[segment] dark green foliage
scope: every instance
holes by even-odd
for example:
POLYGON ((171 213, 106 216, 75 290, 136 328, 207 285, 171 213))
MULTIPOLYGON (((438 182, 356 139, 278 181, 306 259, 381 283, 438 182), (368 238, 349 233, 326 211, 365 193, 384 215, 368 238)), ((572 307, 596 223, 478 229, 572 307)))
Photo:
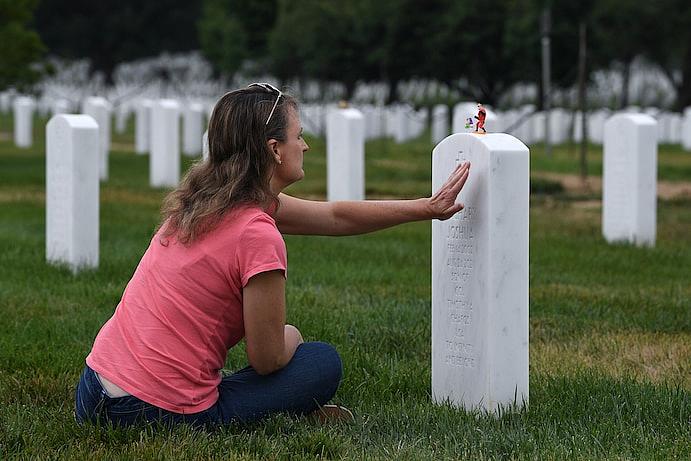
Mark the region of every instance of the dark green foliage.
POLYGON ((111 79, 114 68, 119 63, 156 55, 165 51, 174 52, 198 49, 196 22, 199 17, 201 6, 200 1, 168 0, 147 1, 133 0, 71 0, 67 2, 60 0, 42 0, 36 12, 36 23, 38 31, 52 53, 60 57, 72 59, 89 58, 95 71, 102 71, 107 79, 111 79))
POLYGON ((267 54, 267 40, 276 20, 277 10, 276 0, 251 2, 239 0, 204 0, 202 14, 198 24, 198 29, 201 47, 208 59, 215 64, 219 70, 232 74, 239 70, 244 61, 248 60, 256 64, 264 62, 267 54))
POLYGON ((40 69, 36 67, 39 59, 44 51, 44 47, 37 33, 30 26, 37 0, 0 0, 0 91, 12 85, 21 89, 26 85, 33 83, 40 77, 40 69))

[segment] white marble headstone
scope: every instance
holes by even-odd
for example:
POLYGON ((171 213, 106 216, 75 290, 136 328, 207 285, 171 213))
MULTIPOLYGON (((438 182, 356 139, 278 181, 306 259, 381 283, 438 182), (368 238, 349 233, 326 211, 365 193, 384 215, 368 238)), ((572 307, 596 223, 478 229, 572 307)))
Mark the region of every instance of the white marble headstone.
POLYGON ((89 97, 84 102, 82 109, 82 113, 90 116, 96 121, 99 126, 99 141, 100 163, 100 180, 107 180, 108 176, 108 160, 110 144, 111 126, 111 118, 112 106, 105 98, 99 97, 89 97))
POLYGON ((203 125, 204 107, 198 103, 190 103, 183 109, 183 153, 187 156, 198 156, 202 151, 202 145, 200 140, 204 133, 203 125))
POLYGON ((353 108, 346 109, 333 109, 327 116, 327 195, 328 201, 349 200, 362 200, 365 196, 365 169, 364 161, 365 133, 364 118, 361 112, 353 108))
POLYGON ((33 143, 33 116, 36 105, 35 101, 29 97, 17 97, 13 103, 14 127, 14 142, 17 147, 31 147, 33 143))
POLYGON ((644 114, 619 113, 608 119, 604 127, 603 164, 603 196, 602 223, 603 235, 608 242, 627 242, 642 246, 654 246, 656 237, 656 188, 657 166, 657 123, 651 116, 644 114))
POLYGON ((449 114, 448 106, 443 104, 434 106, 432 114, 432 142, 436 145, 449 134, 449 119, 448 112, 449 114))
POLYGON ((601 109, 587 114, 587 133, 589 141, 595 144, 603 144, 604 128, 605 121, 610 117, 610 111, 605 109, 601 109))
POLYGON ((550 111, 550 132, 551 142, 556 145, 561 144, 567 141, 572 117, 570 113, 564 109, 560 108, 555 108, 550 111))
POLYGON ((541 112, 537 112, 532 115, 529 121, 530 125, 530 134, 531 142, 544 142, 546 137, 545 128, 546 112, 542 111, 541 112))
POLYGON ((12 96, 10 92, 8 91, 2 91, 4 92, 0 92, 0 112, 4 113, 8 113, 10 111, 12 100, 12 96))
POLYGON ((681 129, 681 143, 684 150, 691 151, 691 107, 687 107, 684 111, 681 129))
POLYGON ((148 152, 150 148, 150 144, 151 132, 150 128, 151 124, 151 113, 153 102, 149 99, 142 99, 137 104, 135 110, 135 152, 138 154, 144 154, 148 152))
POLYGON ((66 99, 58 99, 53 102, 51 108, 52 115, 63 114, 68 114, 71 112, 71 108, 72 104, 66 99))
POLYGON ((180 148, 179 129, 180 107, 176 100, 162 99, 155 102, 152 107, 151 130, 150 175, 150 186, 155 187, 174 187, 178 185, 180 174, 180 148))
POLYGON ((121 103, 115 111, 115 126, 116 132, 121 134, 125 132, 127 128, 128 119, 130 115, 130 106, 126 103, 121 103))
POLYGON ((60 114, 52 117, 46 127, 46 258, 48 262, 66 264, 75 272, 85 267, 94 268, 98 266, 99 256, 99 125, 90 115, 70 115, 60 114))
POLYGON ((203 135, 202 138, 202 158, 205 160, 209 158, 209 153, 208 134, 208 130, 206 130, 203 135))
POLYGON ((681 134, 682 118, 681 114, 677 113, 673 113, 670 117, 670 133, 669 142, 672 144, 677 144, 677 145, 681 143, 681 134))
POLYGON ((459 198, 466 208, 447 221, 432 221, 432 394, 434 402, 446 402, 469 410, 480 409, 492 412, 516 404, 520 406, 528 402, 528 231, 529 209, 529 150, 520 140, 503 133, 482 135, 462 133, 449 136, 436 146, 432 154, 432 175, 433 191, 437 191, 459 163, 471 161, 470 176, 459 198))

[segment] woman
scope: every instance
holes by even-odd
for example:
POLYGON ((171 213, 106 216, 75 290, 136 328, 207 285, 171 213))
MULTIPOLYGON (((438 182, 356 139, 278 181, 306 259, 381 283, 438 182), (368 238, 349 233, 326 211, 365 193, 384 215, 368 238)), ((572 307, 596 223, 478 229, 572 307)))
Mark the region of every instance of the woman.
POLYGON ((337 202, 304 201, 281 193, 284 188, 303 178, 302 157, 309 148, 303 139, 296 100, 267 84, 254 84, 224 95, 214 108, 208 131, 209 159, 192 166, 179 187, 165 199, 162 225, 152 239, 114 313, 98 333, 76 390, 76 420, 128 425, 141 421, 209 425, 254 421, 280 411, 300 415, 314 413, 341 416, 348 410, 324 405, 334 396, 342 375, 341 361, 333 346, 320 342, 304 342, 299 329, 285 323, 286 248, 281 234, 350 235, 368 232, 415 220, 446 219, 463 208, 455 201, 468 176, 469 164, 460 165, 434 197, 416 200, 337 202), (228 350, 244 338, 249 367, 226 377, 220 375, 228 350))

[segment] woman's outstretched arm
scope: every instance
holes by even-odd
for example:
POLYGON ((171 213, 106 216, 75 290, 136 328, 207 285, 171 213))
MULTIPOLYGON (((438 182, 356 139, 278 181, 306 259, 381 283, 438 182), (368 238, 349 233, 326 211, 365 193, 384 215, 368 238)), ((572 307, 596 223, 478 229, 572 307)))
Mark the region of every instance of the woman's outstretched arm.
POLYGON ((328 235, 333 236, 362 234, 413 221, 436 219, 448 219, 463 208, 463 204, 455 202, 469 175, 470 163, 466 162, 457 167, 446 182, 432 197, 409 200, 380 200, 323 202, 300 199, 283 194, 279 196, 281 204, 276 215, 277 226, 282 233, 308 235, 328 235))

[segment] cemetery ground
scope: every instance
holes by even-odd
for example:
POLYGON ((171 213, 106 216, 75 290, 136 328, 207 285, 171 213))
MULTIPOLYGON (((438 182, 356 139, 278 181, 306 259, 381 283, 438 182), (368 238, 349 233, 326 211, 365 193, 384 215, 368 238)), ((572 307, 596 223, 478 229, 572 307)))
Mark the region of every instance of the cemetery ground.
MULTIPOLYGON (((276 416, 263 423, 206 431, 178 428, 103 429, 75 424, 72 414, 74 389, 85 357, 100 326, 111 315, 159 220, 159 207, 165 191, 148 188, 148 157, 134 155, 132 125, 124 135, 113 134, 109 180, 101 185, 100 268, 73 276, 67 269, 45 265, 45 119, 35 120, 34 148, 18 149, 11 142, 11 120, 0 117, 0 442, 0 459, 308 459, 317 457, 343 459, 690 459, 691 447, 691 197, 683 194, 659 200, 656 248, 606 244, 601 235, 599 192, 587 188, 572 190, 555 181, 554 173, 578 174, 578 148, 560 145, 548 159, 539 145, 531 150, 532 187, 530 220, 530 407, 494 417, 432 404, 430 394, 430 294, 431 223, 414 223, 369 235, 340 238, 286 236, 290 265, 287 293, 288 321, 297 325, 307 339, 333 343, 342 355, 345 375, 335 401, 354 410, 356 423, 322 427, 303 419, 276 416)), ((367 198, 429 195, 432 146, 425 137, 399 146, 386 139, 369 142, 366 151, 367 198)), ((290 190, 303 197, 323 198, 326 194, 324 141, 312 138, 305 159, 306 179, 290 190)), ((671 146, 660 146, 658 180, 680 185, 691 183, 691 154, 671 146)), ((601 148, 591 145, 588 161, 592 177, 601 173, 601 148)), ((228 371, 245 365, 244 351, 240 345, 229 353, 228 371)))

